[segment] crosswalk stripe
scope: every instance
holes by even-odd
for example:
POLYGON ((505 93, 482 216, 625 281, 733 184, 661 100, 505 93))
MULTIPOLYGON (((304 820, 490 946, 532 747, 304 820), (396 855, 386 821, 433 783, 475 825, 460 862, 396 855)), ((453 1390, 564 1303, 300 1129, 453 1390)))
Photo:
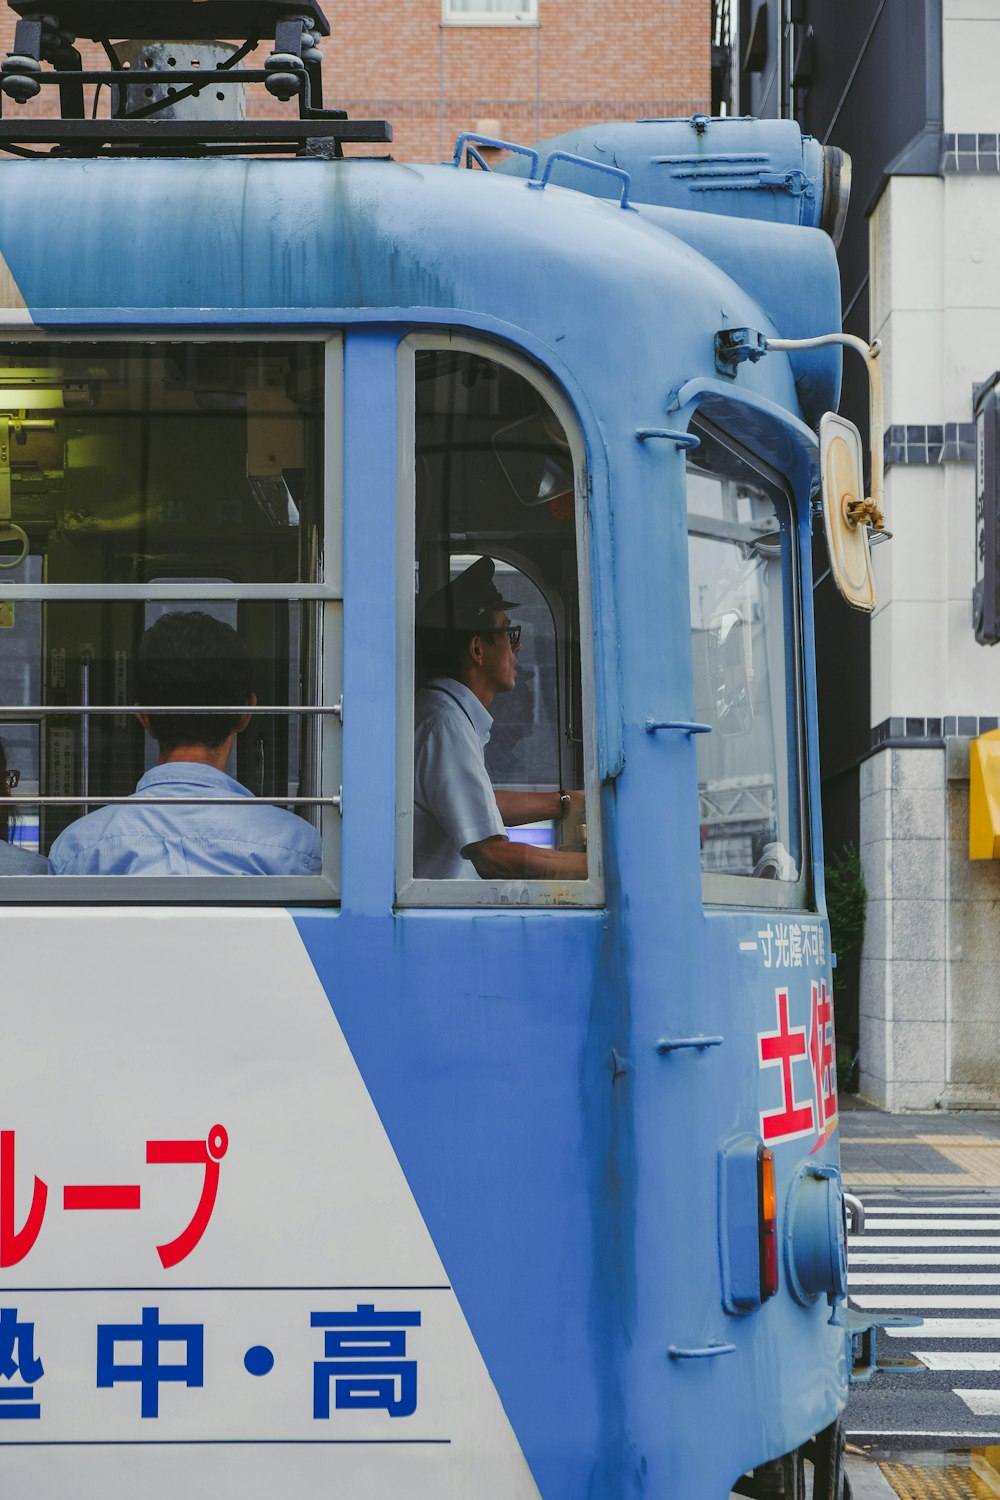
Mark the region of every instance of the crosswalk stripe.
POLYGON ((914 1355, 924 1363, 929 1369, 948 1372, 1000 1371, 1000 1352, 974 1351, 967 1352, 931 1350, 915 1350, 914 1355))
POLYGON ((1000 1390, 960 1389, 955 1389, 954 1394, 960 1397, 965 1403, 973 1414, 979 1416, 1000 1416, 1000 1390))
POLYGON ((908 1204, 928 1204, 936 1207, 961 1206, 966 1205, 970 1208, 1000 1209, 1000 1190, 984 1190, 980 1188, 954 1189, 949 1190, 908 1188, 903 1192, 884 1195, 873 1189, 867 1191, 856 1187, 853 1192, 863 1196, 864 1206, 872 1208, 904 1208, 908 1204))
POLYGON ((870 1236, 866 1234, 862 1236, 848 1236, 848 1248, 876 1249, 895 1247, 907 1247, 911 1249, 954 1246, 963 1247, 975 1247, 985 1249, 1000 1249, 1000 1238, 983 1238, 968 1236, 902 1236, 876 1235, 870 1236))
MULTIPOLYGON (((904 1206, 879 1206, 877 1210, 880 1215, 897 1215, 904 1216, 913 1212, 915 1207, 919 1206, 920 1212, 925 1214, 945 1216, 957 1212, 972 1215, 996 1215, 999 1210, 997 1205, 987 1206, 976 1206, 965 1204, 940 1206, 911 1202, 904 1206)), ((871 1210, 874 1206, 866 1201, 866 1210, 871 1210)))
POLYGON ((940 1308, 989 1310, 1000 1309, 1000 1294, 977 1295, 957 1294, 927 1295, 913 1294, 901 1295, 869 1296, 865 1295, 853 1299, 859 1308, 866 1310, 877 1309, 891 1310, 899 1309, 940 1308))
POLYGON ((974 1430, 968 1431, 928 1431, 921 1429, 872 1429, 847 1427, 846 1432, 848 1437, 921 1437, 943 1439, 975 1439, 979 1443, 992 1443, 1000 1440, 1000 1433, 995 1432, 974 1430))
POLYGON ((969 1272, 939 1273, 903 1272, 892 1273, 874 1271, 870 1272, 849 1272, 850 1286, 871 1285, 899 1286, 914 1285, 940 1286, 995 1285, 1000 1284, 1000 1274, 969 1272))
POLYGON ((903 1229, 918 1229, 929 1230, 939 1233, 944 1229, 961 1230, 976 1230, 997 1232, 1000 1228, 1000 1218, 983 1219, 969 1218, 955 1218, 945 1222, 925 1217, 919 1217, 893 1219, 872 1217, 866 1217, 865 1232, 882 1229, 893 1232, 903 1229))
POLYGON ((957 1252, 949 1254, 882 1251, 865 1252, 852 1250, 849 1255, 849 1265, 871 1265, 875 1264, 896 1265, 917 1264, 931 1267, 949 1265, 1000 1265, 1000 1253, 957 1252))
POLYGON ((968 1319, 924 1317, 919 1328, 890 1326, 884 1329, 886 1335, 893 1338, 905 1338, 912 1341, 921 1341, 938 1338, 961 1340, 969 1339, 1000 1341, 1000 1319, 968 1319))

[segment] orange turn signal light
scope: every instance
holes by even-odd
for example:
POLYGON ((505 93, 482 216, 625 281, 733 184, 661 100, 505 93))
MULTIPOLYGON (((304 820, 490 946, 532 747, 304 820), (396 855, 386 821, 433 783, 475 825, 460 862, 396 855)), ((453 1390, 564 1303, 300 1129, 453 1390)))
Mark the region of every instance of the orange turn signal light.
POLYGON ((777 1199, 773 1151, 760 1144, 758 1152, 759 1247, 760 1251, 760 1292, 762 1303, 778 1291, 778 1258, 777 1199))

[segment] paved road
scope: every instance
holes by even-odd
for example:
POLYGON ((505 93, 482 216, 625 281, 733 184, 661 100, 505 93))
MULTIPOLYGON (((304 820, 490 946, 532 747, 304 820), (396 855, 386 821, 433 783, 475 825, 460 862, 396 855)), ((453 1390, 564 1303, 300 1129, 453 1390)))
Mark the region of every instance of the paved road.
POLYGON ((862 1448, 887 1452, 903 1449, 947 1450, 1000 1444, 1000 1188, 903 1187, 871 1188, 864 1192, 867 1218, 865 1234, 851 1237, 849 1282, 852 1304, 863 1311, 885 1311, 924 1319, 921 1328, 898 1328, 879 1335, 879 1358, 919 1358, 927 1370, 909 1374, 880 1374, 868 1385, 852 1391, 847 1412, 848 1441, 862 1448))

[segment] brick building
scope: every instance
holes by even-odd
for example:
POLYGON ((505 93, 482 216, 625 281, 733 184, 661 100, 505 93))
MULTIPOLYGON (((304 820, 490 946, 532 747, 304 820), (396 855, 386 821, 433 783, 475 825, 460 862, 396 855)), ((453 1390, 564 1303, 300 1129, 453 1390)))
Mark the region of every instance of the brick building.
MULTIPOLYGON (((346 109, 353 118, 387 118, 394 127, 393 156, 403 160, 437 161, 449 155, 459 131, 477 128, 525 143, 558 134, 590 120, 707 113, 710 105, 710 13, 705 0, 666 0, 638 6, 628 0, 396 0, 381 6, 345 0, 327 10, 332 34, 323 44, 326 105, 346 109)), ((248 95, 248 113, 278 116, 295 112, 256 88, 248 95)), ((0 18, 0 56, 12 50, 14 13, 5 9, 0 18)), ((54 89, 45 88, 42 98, 23 108, 30 114, 55 113, 54 89)), ((104 63, 98 49, 81 46, 85 66, 104 63)), ((247 66, 262 63, 264 51, 247 60, 247 66)), ((5 116, 20 107, 4 101, 5 116)))

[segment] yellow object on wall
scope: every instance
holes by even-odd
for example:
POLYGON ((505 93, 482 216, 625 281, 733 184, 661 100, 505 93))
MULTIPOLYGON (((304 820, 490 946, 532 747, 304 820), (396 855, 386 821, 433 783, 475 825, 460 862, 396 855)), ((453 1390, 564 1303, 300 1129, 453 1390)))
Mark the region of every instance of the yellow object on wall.
POLYGON ((971 860, 1000 858, 1000 730, 992 730, 981 735, 970 743, 970 757, 969 856, 971 860))

